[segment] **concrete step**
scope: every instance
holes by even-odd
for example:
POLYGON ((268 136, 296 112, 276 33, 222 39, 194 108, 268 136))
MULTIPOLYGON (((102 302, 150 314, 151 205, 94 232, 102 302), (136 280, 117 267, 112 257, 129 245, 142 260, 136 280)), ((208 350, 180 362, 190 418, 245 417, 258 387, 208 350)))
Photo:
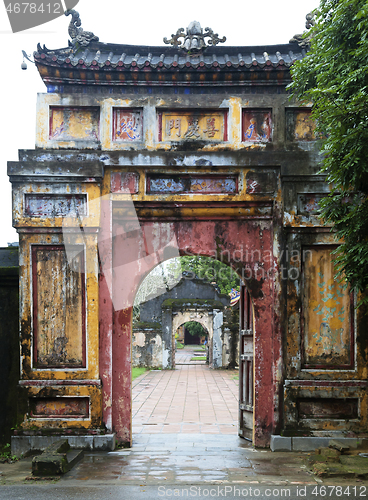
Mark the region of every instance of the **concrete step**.
POLYGON ((77 462, 83 458, 84 454, 84 450, 71 450, 67 439, 61 439, 49 446, 39 455, 34 457, 32 461, 32 474, 36 476, 51 476, 64 474, 70 470, 77 462))

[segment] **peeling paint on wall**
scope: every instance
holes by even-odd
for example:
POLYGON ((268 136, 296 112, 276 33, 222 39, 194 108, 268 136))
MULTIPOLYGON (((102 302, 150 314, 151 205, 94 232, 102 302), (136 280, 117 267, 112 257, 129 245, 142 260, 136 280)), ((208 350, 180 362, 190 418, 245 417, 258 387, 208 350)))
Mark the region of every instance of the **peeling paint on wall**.
POLYGON ((320 248, 315 246, 309 248, 310 252, 304 264, 304 297, 303 304, 304 326, 304 337, 303 366, 308 367, 319 367, 338 368, 345 367, 352 368, 354 364, 352 337, 353 328, 351 310, 351 297, 348 291, 344 288, 342 283, 337 282, 334 278, 335 271, 332 261, 331 248, 320 248))
POLYGON ((49 139, 59 141, 80 140, 91 140, 95 141, 99 140, 99 108, 65 107, 50 107, 50 124, 49 139))
POLYGON ((33 248, 33 292, 34 302, 33 315, 34 361, 37 367, 46 367, 85 366, 85 337, 84 268, 83 247, 76 247, 75 264, 77 269, 71 269, 67 260, 66 253, 63 247, 38 246, 33 248))

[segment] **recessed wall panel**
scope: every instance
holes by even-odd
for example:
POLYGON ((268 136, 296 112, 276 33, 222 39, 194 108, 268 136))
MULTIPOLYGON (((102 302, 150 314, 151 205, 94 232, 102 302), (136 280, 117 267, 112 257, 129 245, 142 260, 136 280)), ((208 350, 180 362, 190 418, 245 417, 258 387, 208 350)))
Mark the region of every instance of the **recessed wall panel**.
POLYGON ((71 266, 67 258, 67 254, 63 246, 45 246, 32 247, 33 307, 33 322, 34 362, 35 366, 40 368, 63 367, 81 367, 85 365, 85 294, 84 253, 82 246, 74 246, 68 249, 68 256, 73 255, 73 262, 71 266))
POLYGON ((32 418, 88 418, 89 414, 89 397, 51 397, 45 398, 39 397, 41 398, 30 398, 30 414, 32 418))
POLYGON ((242 129, 243 127, 242 140, 245 142, 272 142, 272 135, 273 127, 271 110, 257 110, 247 109, 243 111, 243 120, 242 129))
POLYGON ((227 111, 215 110, 179 111, 163 111, 158 114, 159 122, 159 141, 170 142, 193 140, 208 141, 227 141, 227 111))
POLYGON ((100 111, 98 107, 76 107, 50 106, 50 122, 49 139, 59 141, 72 141, 76 140, 91 141, 95 141, 99 140, 99 125, 100 111))
POLYGON ((142 111, 123 108, 113 108, 113 141, 120 142, 138 142, 143 140, 143 130, 142 111))
POLYGON ((291 108, 286 110, 286 136, 288 141, 312 141, 316 139, 316 134, 315 132, 316 124, 311 115, 311 109, 293 109, 291 108))
POLYGON ((303 368, 323 368, 330 369, 353 368, 354 355, 353 334, 353 302, 352 297, 348 290, 344 289, 344 285, 334 279, 335 270, 333 265, 331 252, 333 248, 326 246, 320 247, 316 246, 303 249, 303 302, 302 306, 303 314, 303 336, 302 341, 303 353, 303 368))

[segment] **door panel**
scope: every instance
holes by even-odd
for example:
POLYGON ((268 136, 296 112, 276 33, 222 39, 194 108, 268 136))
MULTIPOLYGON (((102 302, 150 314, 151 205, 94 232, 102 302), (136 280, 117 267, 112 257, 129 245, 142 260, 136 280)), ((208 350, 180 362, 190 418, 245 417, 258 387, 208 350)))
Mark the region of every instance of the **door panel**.
POLYGON ((253 338, 253 309, 249 293, 243 284, 240 293, 240 324, 239 339, 240 341, 239 352, 239 427, 238 433, 242 438, 253 440, 253 397, 254 393, 253 338))

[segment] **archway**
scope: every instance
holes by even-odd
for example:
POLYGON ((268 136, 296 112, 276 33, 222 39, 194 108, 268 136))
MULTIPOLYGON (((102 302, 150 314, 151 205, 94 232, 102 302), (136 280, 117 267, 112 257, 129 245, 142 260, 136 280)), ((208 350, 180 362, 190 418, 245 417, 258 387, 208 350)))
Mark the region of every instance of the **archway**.
POLYGON ((184 345, 207 345, 209 336, 209 331, 198 322, 196 316, 192 315, 190 320, 182 325, 183 333, 183 341, 184 345))
MULTIPOLYGON (((238 318, 230 309, 230 292, 233 286, 239 287, 239 277, 228 265, 208 257, 191 257, 185 256, 166 261, 153 269, 140 284, 135 300, 133 310, 132 358, 133 366, 163 368, 175 368, 175 337, 180 324, 196 321, 206 329, 210 351, 209 349, 210 368, 216 368, 235 366, 235 349, 233 345, 238 343, 238 318), (215 340, 212 339, 215 331, 215 340)), ((189 337, 193 344, 193 337, 189 337)))
MULTIPOLYGON (((161 259, 170 258, 175 247, 182 255, 205 255, 223 260, 234 268, 246 283, 252 297, 254 310, 254 443, 259 446, 268 446, 274 423, 278 421, 278 383, 274 376, 278 369, 281 357, 280 336, 274 309, 274 287, 275 281, 273 251, 273 230, 272 217, 267 215, 254 217, 219 217, 218 207, 212 210, 206 205, 206 221, 202 219, 195 210, 185 218, 173 205, 168 213, 162 206, 158 212, 154 207, 136 205, 143 240, 137 242, 137 236, 125 231, 119 219, 112 214, 113 244, 111 266, 114 271, 112 286, 112 300, 121 306, 113 313, 112 303, 107 293, 107 284, 101 279, 100 311, 105 320, 101 324, 101 337, 103 345, 101 352, 102 379, 107 381, 104 385, 104 421, 110 423, 120 441, 131 442, 131 343, 132 301, 129 297, 134 296, 141 278, 161 259), (129 275, 125 272, 129 263, 129 275), (147 260, 148 253, 151 257, 147 260)), ((117 202, 114 209, 118 215, 120 207, 117 202)), ((104 229, 109 232, 110 224, 104 229)))

